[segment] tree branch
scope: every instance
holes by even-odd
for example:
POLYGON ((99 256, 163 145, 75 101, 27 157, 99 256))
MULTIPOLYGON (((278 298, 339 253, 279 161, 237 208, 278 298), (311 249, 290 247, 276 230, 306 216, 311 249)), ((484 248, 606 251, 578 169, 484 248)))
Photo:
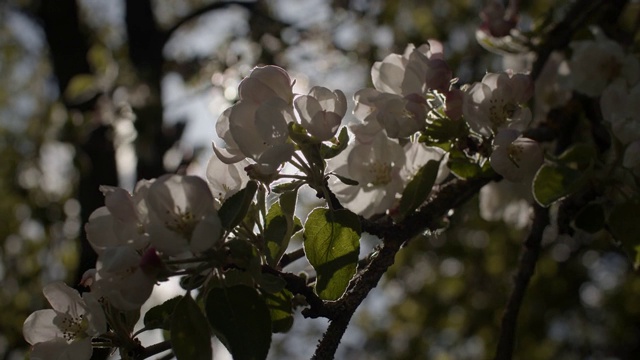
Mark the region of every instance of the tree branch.
POLYGON ((174 33, 181 27, 200 16, 205 14, 209 12, 225 8, 232 5, 237 5, 245 8, 249 10, 253 9, 257 2, 258 1, 224 1, 220 2, 216 2, 200 7, 194 11, 188 14, 179 20, 172 26, 164 32, 162 41, 163 45, 167 42, 174 33))
MULTIPOLYGON (((492 180, 498 180, 499 176, 478 178, 469 180, 453 180, 441 187, 438 193, 422 208, 400 224, 376 226, 370 223, 363 223, 363 230, 380 236, 383 240, 383 244, 377 254, 373 255, 370 263, 353 279, 344 295, 338 300, 334 302, 326 302, 322 309, 323 315, 331 320, 330 324, 319 343, 315 353, 311 359, 333 359, 341 339, 355 311, 372 289, 376 286, 383 275, 394 262, 396 253, 410 240, 426 230, 436 228, 437 221, 451 209, 459 206, 471 198, 485 185, 492 180)), ((308 312, 305 316, 316 315, 308 312)))
POLYGON ((521 255, 513 289, 505 309, 501 323, 501 328, 495 360, 506 360, 512 358, 514 346, 518 315, 527 287, 534 272, 541 248, 541 243, 545 227, 549 224, 549 218, 548 209, 535 204, 534 207, 534 218, 531 231, 523 245, 523 251, 521 255))

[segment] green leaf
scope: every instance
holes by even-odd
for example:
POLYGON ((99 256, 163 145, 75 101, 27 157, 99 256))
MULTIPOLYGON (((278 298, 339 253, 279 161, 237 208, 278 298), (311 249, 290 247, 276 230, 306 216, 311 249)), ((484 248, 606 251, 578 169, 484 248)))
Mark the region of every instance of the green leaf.
POLYGON ((279 194, 289 191, 297 190, 300 186, 304 184, 304 181, 300 180, 295 180, 295 181, 283 183, 278 184, 272 187, 272 189, 271 189, 274 193, 279 194))
POLYGON ((610 231, 616 240, 627 246, 635 246, 638 242, 640 231, 640 221, 638 221, 638 214, 640 214, 640 204, 633 202, 627 202, 625 203, 617 204, 609 214, 608 221, 610 231))
POLYGON ((423 133, 426 138, 425 140, 430 143, 444 143, 457 138, 464 136, 466 132, 464 121, 459 121, 448 119, 436 119, 431 122, 427 126, 423 133))
POLYGON ((578 228, 583 230, 589 233, 596 233, 604 227, 605 223, 605 216, 604 211, 601 205, 592 203, 588 204, 581 209, 576 216, 574 221, 574 225, 578 228))
POLYGON ((198 288, 203 285, 206 280, 208 279, 208 275, 198 274, 190 274, 192 275, 188 275, 181 278, 179 283, 181 287, 182 288, 186 290, 190 290, 198 288))
POLYGON ((580 144, 576 144, 572 146, 563 152, 558 158, 563 164, 568 166, 572 168, 581 169, 585 169, 589 167, 591 163, 593 163, 597 155, 596 149, 591 145, 582 143, 580 144))
POLYGON ((317 279, 315 288, 316 292, 323 300, 335 300, 341 296, 355 273, 359 254, 359 242, 361 231, 360 223, 357 215, 345 209, 334 211, 324 208, 317 208, 309 214, 304 230, 304 247, 307 258, 316 271, 317 279))
POLYGON ((459 178, 463 179, 467 179, 475 177, 479 175, 482 171, 481 167, 476 163, 468 159, 463 159, 456 158, 448 160, 448 166, 450 170, 453 174, 459 178))
POLYGON ((144 327, 149 330, 152 329, 160 329, 169 330, 171 326, 171 318, 175 308, 177 304, 182 298, 182 296, 178 296, 164 302, 164 303, 153 307, 147 311, 143 319, 144 327))
POLYGON ((578 171, 562 165, 543 164, 534 177, 532 188, 535 200, 542 206, 548 206, 557 200, 566 196, 578 190, 583 183, 586 177, 586 173, 578 171))
POLYGON ((279 203, 274 203, 268 211, 265 221, 264 239, 265 239, 267 263, 272 266, 276 265, 288 246, 288 241, 285 240, 287 231, 287 221, 283 213, 279 203))
POLYGON ((285 280, 280 277, 279 276, 267 273, 264 273, 258 280, 257 282, 260 287, 260 290, 264 293, 269 293, 274 294, 279 292, 283 290, 287 284, 285 280))
POLYGON ((238 238, 235 238, 227 241, 226 246, 228 250, 228 260, 242 270, 247 271, 255 278, 259 278, 261 275, 260 257, 258 253, 258 249, 250 242, 246 240, 238 238))
POLYGON ((218 213, 224 228, 228 230, 232 229, 236 226, 241 223, 248 211, 258 187, 257 182, 253 181, 249 181, 244 189, 243 189, 226 200, 222 205, 218 213))
POLYGON ((271 318, 270 311, 263 298, 256 290, 247 286, 240 285, 226 288, 212 288, 206 296, 205 310, 210 324, 216 334, 230 352, 235 360, 247 360, 266 359, 271 341, 271 318))
POLYGON ((289 245, 290 240, 295 230, 295 225, 294 214, 298 188, 294 189, 296 190, 283 193, 280 197, 277 203, 274 203, 269 210, 266 217, 264 235, 265 240, 267 261, 269 265, 274 266, 277 264, 289 245))
POLYGON ((296 144, 301 145, 315 144, 319 141, 314 140, 312 136, 308 134, 305 128, 301 125, 295 122, 293 122, 288 124, 289 136, 296 144))
POLYGON ((321 145, 320 153, 323 159, 328 159, 332 158, 336 156, 346 149, 349 141, 349 137, 348 132, 346 127, 343 127, 339 134, 338 139, 338 144, 332 146, 328 146, 324 144, 321 145))
POLYGON ((434 184, 437 177, 440 164, 440 161, 430 160, 422 167, 421 167, 412 180, 407 185, 402 194, 399 207, 399 213, 400 219, 402 219, 415 210, 426 200, 434 184))
POLYGON ((210 329, 201 310, 191 296, 187 295, 178 301, 172 318, 170 332, 173 351, 178 360, 196 360, 200 359, 205 360, 212 360, 212 354, 210 329))
POLYGON ((270 311, 272 330, 273 333, 284 333, 290 330, 294 322, 292 302, 293 297, 292 293, 285 289, 277 293, 265 293, 264 296, 268 307, 270 311))
POLYGON ((90 74, 78 74, 73 77, 70 81, 66 88, 64 93, 64 97, 69 101, 75 103, 81 103, 90 99, 97 94, 97 81, 96 77, 90 74))

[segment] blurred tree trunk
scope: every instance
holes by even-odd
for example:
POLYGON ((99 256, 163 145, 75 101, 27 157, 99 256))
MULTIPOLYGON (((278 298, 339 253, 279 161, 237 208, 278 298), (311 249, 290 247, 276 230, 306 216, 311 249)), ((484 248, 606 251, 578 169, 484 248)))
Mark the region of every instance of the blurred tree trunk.
MULTIPOLYGON (((74 277, 74 284, 78 284, 85 271, 95 267, 97 256, 87 240, 84 225, 93 211, 104 204, 103 194, 99 190, 99 185, 108 185, 117 186, 118 180, 114 147, 109 126, 93 119, 97 97, 80 104, 70 103, 64 100, 62 95, 73 77, 80 74, 91 74, 91 69, 87 61, 88 43, 80 25, 76 0, 42 0, 38 12, 49 47, 49 53, 61 96, 69 112, 81 111, 87 120, 96 125, 88 134, 81 134, 81 141, 75 143, 76 163, 79 173, 79 181, 76 195, 81 207, 81 211, 80 254, 79 264, 74 277)), ((91 359, 106 359, 109 354, 109 349, 96 349, 91 359)))
MULTIPOLYGON (((42 0, 38 12, 49 47, 49 53, 52 63, 60 94, 64 94, 65 90, 73 77, 80 74, 90 74, 91 70, 86 57, 89 47, 79 20, 77 4, 74 0, 42 0)), ((96 121, 96 126, 76 144, 76 160, 79 170, 79 180, 77 198, 81 206, 81 218, 82 224, 86 223, 91 213, 97 208, 104 204, 104 198, 99 189, 99 185, 117 185, 118 181, 114 147, 111 139, 109 127, 96 121)), ((76 285, 86 269, 95 267, 96 255, 86 239, 86 234, 82 225, 80 241, 80 261, 75 277, 76 285)), ((91 117, 96 105, 96 97, 81 104, 64 102, 69 112, 82 111, 85 116, 91 117)))
POLYGON ((164 64, 163 49, 166 37, 164 32, 157 25, 150 0, 127 0, 125 18, 129 49, 129 57, 137 72, 138 79, 148 94, 144 102, 140 104, 133 104, 136 117, 135 123, 138 134, 136 141, 136 150, 138 158, 137 169, 137 179, 148 179, 155 178, 165 173, 163 158, 167 150, 172 147, 181 135, 181 124, 172 131, 163 126, 162 90, 161 85, 164 64))

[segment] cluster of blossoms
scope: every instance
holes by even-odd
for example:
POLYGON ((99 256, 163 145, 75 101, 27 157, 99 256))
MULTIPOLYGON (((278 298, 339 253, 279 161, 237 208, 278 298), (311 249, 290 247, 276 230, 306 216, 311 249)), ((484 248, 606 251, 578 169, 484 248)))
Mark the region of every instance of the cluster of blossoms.
POLYGON ((450 175, 447 164, 448 151, 420 140, 420 133, 435 121, 450 121, 463 125, 464 133, 494 144, 490 162, 494 169, 508 179, 518 181, 531 177, 542 160, 542 152, 535 142, 520 135, 532 116, 524 105, 532 95, 532 85, 527 75, 510 73, 487 74, 483 80, 460 91, 444 58, 442 45, 434 40, 417 48, 410 44, 402 55, 392 54, 374 65, 371 72, 374 88, 361 89, 354 96, 356 122, 347 126, 352 136, 336 137, 347 110, 347 99, 341 91, 314 86, 306 95, 293 94, 293 82, 285 69, 274 66, 257 67, 239 84, 239 101, 220 116, 216 124, 216 133, 226 143, 222 147, 216 146, 207 170, 207 181, 195 176, 166 175, 154 180, 140 180, 132 194, 120 188, 102 186, 106 204, 92 214, 86 227, 88 241, 99 256, 96 267, 86 273, 82 283, 92 290, 81 298, 75 291, 58 283, 44 289, 55 312, 35 313, 24 323, 25 338, 34 345, 32 357, 52 347, 62 347, 62 354, 84 347, 77 358, 87 358, 92 338, 105 333, 105 318, 113 320, 112 311, 137 311, 149 297, 155 284, 182 270, 166 266, 170 262, 210 255, 223 246, 231 233, 224 230, 217 212, 221 204, 246 186, 251 179, 263 182, 266 186, 278 179, 301 179, 327 198, 331 192, 343 207, 368 219, 396 208, 408 183, 429 163, 437 163, 433 183, 440 184, 450 175), (281 173, 286 162, 299 170, 297 174, 281 173))
MULTIPOLYGON (((373 88, 361 89, 354 94, 354 121, 343 127, 348 102, 344 92, 315 86, 306 94, 293 94, 294 81, 284 69, 276 66, 256 67, 238 86, 239 101, 222 113, 214 127, 224 146, 214 145, 214 153, 208 165, 206 180, 195 176, 170 175, 138 182, 132 194, 120 188, 102 186, 106 205, 93 212, 86 227, 88 241, 98 255, 96 267, 86 273, 81 283, 92 291, 82 295, 61 283, 48 284, 43 291, 54 309, 36 311, 24 323, 24 337, 33 346, 31 358, 90 359, 93 340, 122 347, 107 331, 107 321, 113 332, 124 331, 118 325, 119 313, 138 312, 158 282, 177 275, 197 275, 206 279, 184 290, 214 285, 219 280, 230 286, 238 283, 255 287, 258 294, 275 293, 290 301, 291 294, 261 278, 261 265, 276 266, 294 232, 306 228, 282 199, 274 212, 266 207, 265 192, 293 194, 293 208, 299 186, 307 185, 328 202, 329 211, 347 210, 368 220, 388 214, 397 221, 426 202, 432 187, 456 177, 484 176, 495 180, 497 173, 510 183, 524 184, 529 189, 544 161, 544 149, 525 132, 532 126, 533 116, 527 104, 536 93, 530 75, 509 70, 486 74, 481 81, 459 87, 439 42, 432 40, 420 46, 409 45, 403 54, 391 54, 373 65, 371 72, 373 88), (255 269, 251 279, 224 277, 238 268, 255 269), (265 245, 276 233, 283 238, 273 246, 265 245), (427 191, 415 191, 416 184, 429 184, 427 191), (279 216, 285 228, 272 230, 279 216), (420 197, 406 200, 421 192, 420 197)), ((597 32, 595 39, 574 42, 572 58, 564 65, 570 69, 571 89, 591 97, 599 96, 603 117, 625 152, 620 163, 640 177, 640 63, 614 42, 597 32)), ((511 34, 518 15, 503 8, 486 9, 482 31, 496 38, 511 34)), ((131 328, 115 338, 131 340, 131 328)))
POLYGON ((96 268, 86 271, 81 284, 91 289, 80 298, 79 293, 60 282, 45 286, 44 293, 54 310, 42 310, 33 314, 24 322, 24 337, 33 347, 31 359, 89 359, 91 355, 91 339, 106 333, 106 319, 117 321, 115 314, 138 310, 149 297, 156 282, 173 274, 164 262, 214 251, 222 233, 221 223, 214 205, 214 198, 206 181, 196 176, 166 175, 151 181, 143 180, 138 183, 132 195, 120 188, 104 186, 100 188, 105 196, 105 205, 92 213, 86 227, 87 239, 98 255, 96 268))

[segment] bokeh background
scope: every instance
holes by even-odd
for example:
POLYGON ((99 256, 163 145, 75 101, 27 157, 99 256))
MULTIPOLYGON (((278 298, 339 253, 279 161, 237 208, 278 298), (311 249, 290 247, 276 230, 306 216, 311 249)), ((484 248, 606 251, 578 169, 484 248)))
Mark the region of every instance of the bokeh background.
MULTIPOLYGON (((156 177, 166 172, 203 174, 215 137, 214 120, 236 99, 238 82, 256 65, 275 64, 284 67, 296 81, 295 92, 304 94, 312 85, 343 89, 349 98, 356 90, 370 85, 370 66, 391 52, 402 52, 408 43, 421 44, 432 38, 444 42, 446 58, 461 84, 479 81, 486 71, 503 70, 503 57, 487 52, 474 40, 484 0, 271 0, 267 1, 137 0, 6 0, 0 2, 0 229, 0 359, 24 359, 27 345, 22 338, 22 322, 33 311, 47 306, 41 294, 42 285, 59 279, 75 285, 83 271, 93 266, 95 259, 83 238, 83 224, 93 210, 104 203, 98 185, 117 185, 131 189, 136 179, 156 177)), ((356 314, 340 348, 338 359, 484 359, 492 356, 497 340, 500 320, 526 229, 527 204, 517 200, 507 201, 510 210, 489 219, 480 217, 478 197, 452 215, 448 231, 414 241, 399 253, 395 265, 356 314)), ((548 237, 520 316, 515 356, 520 359, 633 359, 640 355, 640 279, 632 266, 633 261, 605 236, 548 237)), ((327 323, 298 317, 291 333, 275 337, 270 359, 309 359, 327 323)), ((521 1, 520 29, 526 32, 541 21, 560 21, 570 1, 521 1)), ((627 18, 637 19, 638 1, 631 1, 627 18)), ((364 239, 364 248, 370 249, 377 240, 364 239)), ((511 57, 509 64, 527 61, 511 57)))

